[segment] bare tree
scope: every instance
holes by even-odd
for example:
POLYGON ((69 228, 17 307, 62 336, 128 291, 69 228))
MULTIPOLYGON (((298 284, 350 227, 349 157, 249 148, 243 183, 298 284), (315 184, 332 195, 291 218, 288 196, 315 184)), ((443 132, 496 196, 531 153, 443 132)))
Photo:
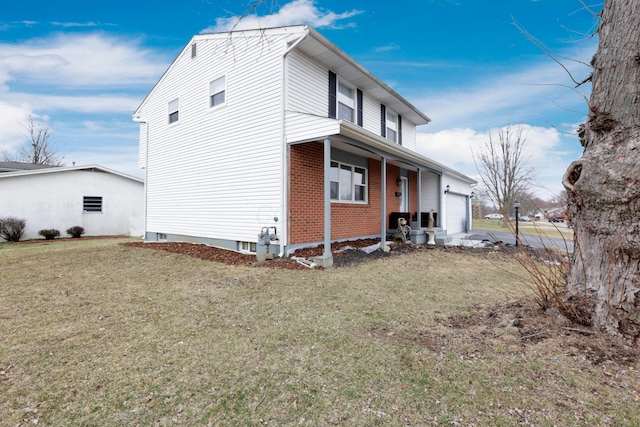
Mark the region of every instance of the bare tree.
POLYGON ((591 62, 593 69, 591 78, 592 84, 587 122, 578 131, 584 150, 582 157, 571 164, 563 177, 563 184, 568 194, 568 213, 575 230, 575 246, 572 266, 568 278, 567 289, 578 305, 588 309, 590 323, 615 335, 622 336, 637 345, 640 337, 640 167, 640 57, 640 0, 605 0, 598 27, 599 43, 597 51, 591 62))
POLYGON ((6 151, 2 152, 3 161, 19 162, 46 165, 59 166, 63 165, 63 158, 59 156, 55 150, 51 141, 52 132, 50 128, 42 123, 37 121, 30 115, 26 124, 24 125, 25 135, 28 139, 18 150, 16 154, 12 154, 6 151))
POLYGON ((506 226, 517 192, 524 190, 533 178, 533 169, 527 165, 528 161, 524 152, 524 147, 526 139, 521 125, 510 125, 494 132, 490 132, 488 140, 474 159, 478 171, 486 193, 489 198, 498 208, 500 212, 504 215, 503 226, 506 226))

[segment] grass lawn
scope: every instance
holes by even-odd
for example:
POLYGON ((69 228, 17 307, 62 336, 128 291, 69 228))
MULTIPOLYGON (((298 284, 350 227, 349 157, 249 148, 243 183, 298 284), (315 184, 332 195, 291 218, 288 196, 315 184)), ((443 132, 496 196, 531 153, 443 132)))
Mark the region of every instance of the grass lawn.
POLYGON ((348 268, 300 271, 230 266, 170 253, 123 246, 115 239, 13 245, 0 243, 0 425, 91 426, 167 425, 210 426, 321 426, 421 426, 444 425, 509 426, 522 424, 578 426, 639 425, 637 363, 633 352, 596 359, 590 355, 588 336, 566 345, 577 333, 566 330, 555 338, 544 339, 548 325, 528 324, 535 332, 522 333, 505 307, 526 293, 517 264, 499 256, 466 254, 442 249, 405 254, 348 268))

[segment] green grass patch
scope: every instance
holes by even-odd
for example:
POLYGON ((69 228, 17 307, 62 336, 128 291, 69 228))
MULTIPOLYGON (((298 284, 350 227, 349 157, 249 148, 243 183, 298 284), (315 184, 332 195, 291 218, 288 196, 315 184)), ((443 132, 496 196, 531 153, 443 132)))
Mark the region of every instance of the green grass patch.
POLYGON ((281 426, 306 425, 518 425, 526 422, 537 425, 638 425, 640 418, 637 409, 637 370, 608 364, 594 365, 576 352, 559 351, 546 341, 526 347, 511 331, 489 330, 482 319, 462 328, 451 322, 460 312, 472 317, 478 310, 521 297, 526 289, 513 275, 522 273, 516 263, 444 250, 422 251, 341 269, 298 271, 228 266, 160 251, 145 250, 118 245, 123 240, 90 240, 44 244, 4 245, 0 248, 0 289, 0 417, 6 425, 101 425, 189 425, 208 426, 268 425, 281 426))

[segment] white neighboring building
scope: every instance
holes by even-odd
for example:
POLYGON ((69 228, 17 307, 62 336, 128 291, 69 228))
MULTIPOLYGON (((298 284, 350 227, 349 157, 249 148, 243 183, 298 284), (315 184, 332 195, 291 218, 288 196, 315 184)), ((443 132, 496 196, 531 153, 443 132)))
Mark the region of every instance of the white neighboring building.
POLYGON ((142 236, 144 228, 144 181, 97 165, 88 166, 56 167, 0 173, 0 217, 14 217, 26 220, 26 227, 23 239, 41 238, 37 231, 44 229, 58 229, 63 237, 67 237, 66 230, 73 226, 82 226, 85 230, 85 236, 121 235, 134 236, 142 236))

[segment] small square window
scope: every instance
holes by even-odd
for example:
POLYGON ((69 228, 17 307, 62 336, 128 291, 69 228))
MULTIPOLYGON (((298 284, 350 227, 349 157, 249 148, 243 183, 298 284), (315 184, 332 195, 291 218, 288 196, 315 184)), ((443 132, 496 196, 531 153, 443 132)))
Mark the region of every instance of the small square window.
POLYGON ((179 119, 179 97, 168 103, 168 123, 171 124, 177 122, 179 119))
POLYGON ((252 242, 240 242, 240 252, 247 253, 256 253, 256 243, 252 242))
POLYGON ((157 241, 167 241, 167 235, 164 233, 157 233, 157 241))
POLYGON ((88 213, 98 213, 102 212, 102 196, 83 196, 83 212, 88 213))

